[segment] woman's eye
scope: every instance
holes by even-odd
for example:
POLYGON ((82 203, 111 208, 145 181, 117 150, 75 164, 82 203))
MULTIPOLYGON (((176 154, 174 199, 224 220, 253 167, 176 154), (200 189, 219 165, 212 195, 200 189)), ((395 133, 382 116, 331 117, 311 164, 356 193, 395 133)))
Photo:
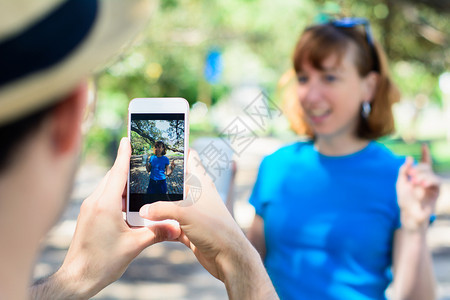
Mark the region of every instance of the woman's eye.
POLYGON ((332 82, 336 81, 337 77, 334 75, 328 74, 324 76, 324 79, 328 82, 332 82))
POLYGON ((307 76, 303 75, 298 75, 297 78, 298 82, 302 84, 302 83, 306 83, 308 79, 307 76))

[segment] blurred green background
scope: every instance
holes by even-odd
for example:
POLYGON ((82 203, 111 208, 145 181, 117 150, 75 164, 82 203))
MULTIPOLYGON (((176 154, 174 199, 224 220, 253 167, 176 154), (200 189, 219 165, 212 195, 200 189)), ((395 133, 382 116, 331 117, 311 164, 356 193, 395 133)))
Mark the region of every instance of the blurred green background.
MULTIPOLYGON (((191 116, 191 139, 201 136, 217 136, 220 131, 217 115, 209 113, 229 102, 236 90, 250 86, 266 94, 275 103, 281 107, 281 99, 277 99, 277 84, 282 75, 290 68, 292 50, 299 35, 304 27, 329 15, 357 16, 368 18, 371 22, 375 38, 384 46, 390 61, 391 71, 402 93, 402 101, 394 107, 397 126, 396 134, 381 141, 398 153, 420 157, 420 143, 425 142, 430 145, 436 170, 440 172, 450 172, 450 76, 448 72, 450 60, 450 1, 432 0, 361 0, 357 1, 269 0, 165 0, 157 3, 148 27, 137 39, 137 43, 96 78, 99 91, 94 123, 87 136, 84 154, 86 159, 109 164, 114 157, 120 137, 127 135, 127 108, 130 100, 137 97, 162 97, 173 96, 186 98, 193 109, 191 116)), ((282 121, 259 135, 268 135, 288 141, 296 138, 282 121)))

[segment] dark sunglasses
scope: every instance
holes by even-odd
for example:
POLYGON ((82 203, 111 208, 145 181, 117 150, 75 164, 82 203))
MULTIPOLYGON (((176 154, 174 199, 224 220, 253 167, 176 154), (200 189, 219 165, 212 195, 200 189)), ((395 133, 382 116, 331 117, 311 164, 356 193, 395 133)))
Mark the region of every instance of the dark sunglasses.
POLYGON ((337 19, 328 21, 328 24, 338 28, 351 28, 359 26, 364 26, 365 33, 367 41, 370 47, 374 61, 374 70, 380 72, 379 65, 379 61, 377 53, 375 47, 373 38, 370 24, 368 20, 364 18, 352 18, 348 17, 348 18, 337 19))

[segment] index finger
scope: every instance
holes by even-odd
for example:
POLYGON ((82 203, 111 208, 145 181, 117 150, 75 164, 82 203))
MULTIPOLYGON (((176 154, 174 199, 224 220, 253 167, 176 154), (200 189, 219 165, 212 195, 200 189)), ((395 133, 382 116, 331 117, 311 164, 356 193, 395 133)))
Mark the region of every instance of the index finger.
POLYGON ((421 146, 421 153, 422 153, 420 162, 423 163, 425 163, 431 165, 432 163, 432 159, 431 154, 429 148, 427 144, 423 143, 421 146))
MULTIPOLYGON (((115 162, 111 169, 109 177, 106 186, 105 190, 112 193, 112 195, 122 195, 127 181, 129 166, 131 154, 131 150, 129 142, 127 138, 122 138, 120 144, 115 162)), ((109 198, 104 200, 109 201, 109 198)), ((108 198, 107 196, 102 198, 108 198)))

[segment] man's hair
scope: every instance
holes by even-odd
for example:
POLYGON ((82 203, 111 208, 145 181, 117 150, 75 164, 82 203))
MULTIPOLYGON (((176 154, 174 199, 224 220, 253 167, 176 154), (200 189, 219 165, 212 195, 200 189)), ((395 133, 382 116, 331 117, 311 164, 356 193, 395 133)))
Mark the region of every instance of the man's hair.
POLYGON ((4 125, 0 126, 0 139, 2 142, 0 149, 0 173, 7 169, 14 160, 14 150, 38 129, 44 120, 54 108, 56 104, 53 104, 20 119, 4 125))
POLYGON ((165 155, 166 153, 167 147, 163 141, 158 141, 155 143, 155 147, 160 146, 164 147, 163 148, 162 155, 165 155))
MULTIPOLYGON (((372 46, 368 43, 364 33, 356 28, 339 28, 329 24, 311 26, 303 32, 295 48, 293 58, 293 66, 296 73, 300 72, 305 61, 310 62, 313 67, 322 70, 324 61, 331 55, 336 54, 339 62, 352 47, 355 49, 355 65, 360 76, 364 77, 374 70, 379 74, 375 93, 371 103, 371 113, 367 119, 360 117, 356 135, 361 138, 368 139, 375 139, 394 132, 394 119, 392 109, 392 105, 400 99, 400 93, 390 78, 386 56, 380 45, 375 42, 372 46)), ((307 122, 295 93, 287 93, 285 101, 286 107, 285 111, 294 131, 299 134, 314 138, 314 132, 307 122)))

